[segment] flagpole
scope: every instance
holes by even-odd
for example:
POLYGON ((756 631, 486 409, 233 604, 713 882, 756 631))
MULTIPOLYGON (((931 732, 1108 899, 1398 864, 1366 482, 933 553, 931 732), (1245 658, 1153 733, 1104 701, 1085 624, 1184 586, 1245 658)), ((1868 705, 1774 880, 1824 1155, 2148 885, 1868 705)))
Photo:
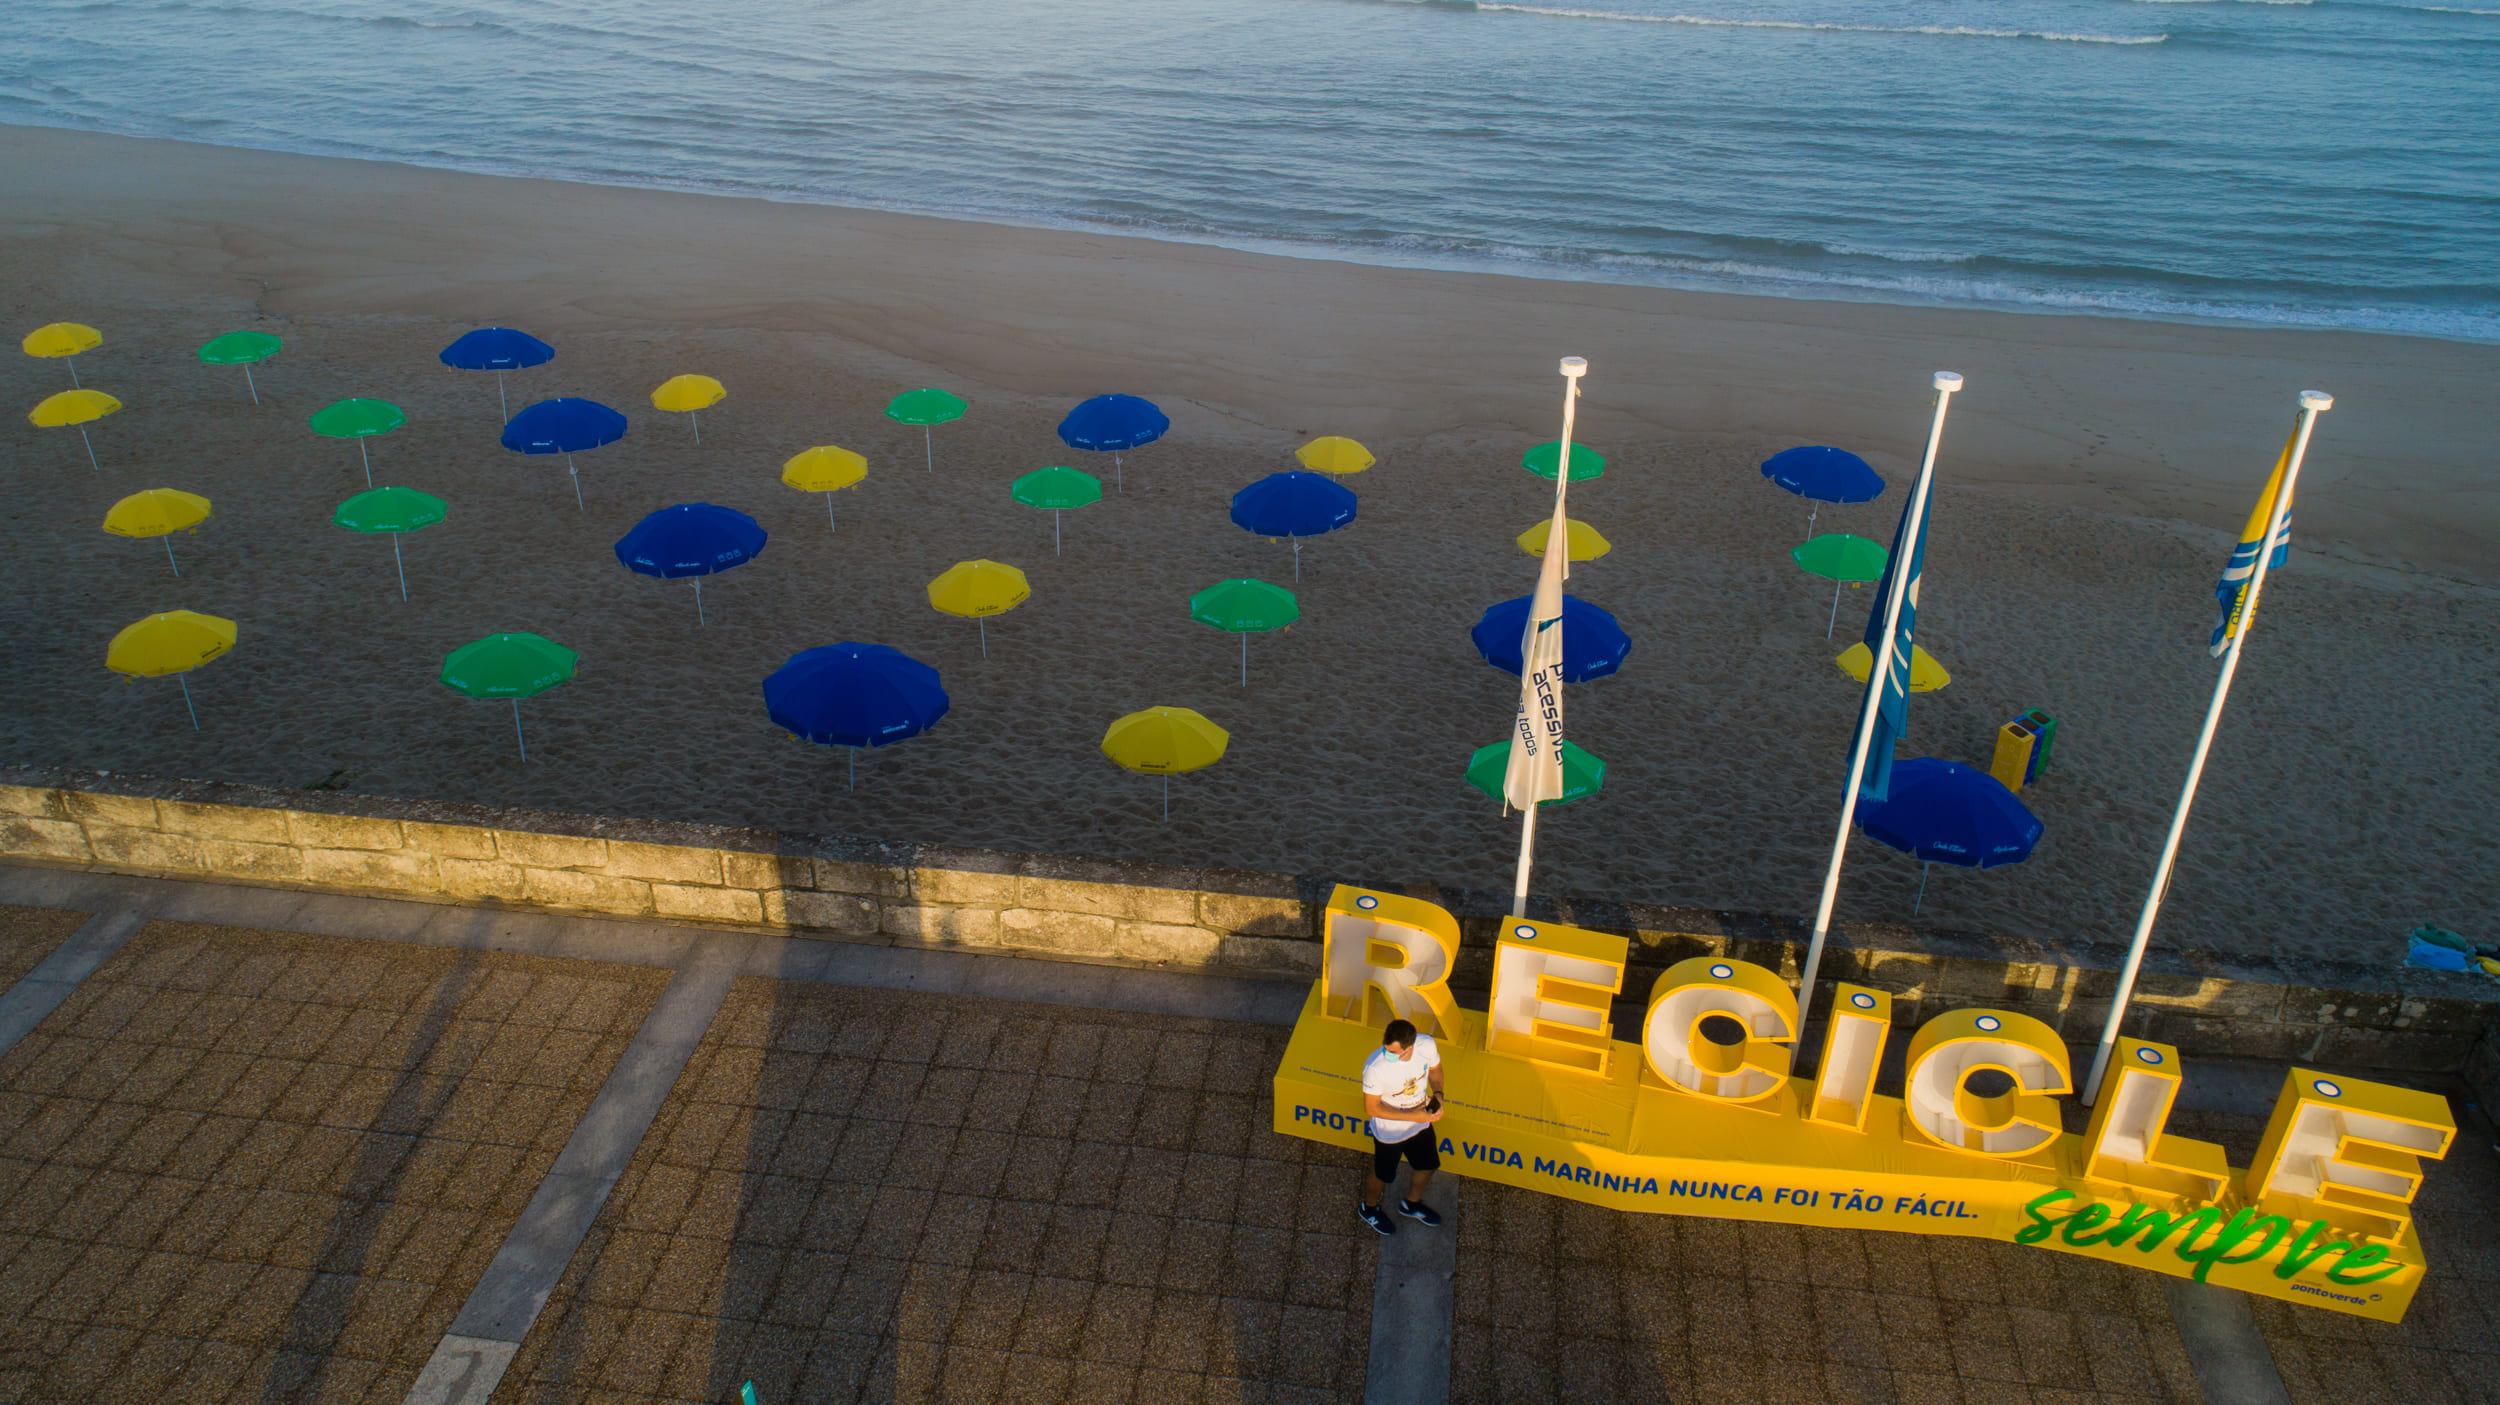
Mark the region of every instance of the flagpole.
MULTIPOLYGON (((1557 464, 1555 506, 1547 544, 1547 555, 1562 552, 1561 573, 1568 578, 1567 493, 1571 444, 1574 431, 1579 381, 1587 373, 1586 359, 1570 356, 1560 362, 1560 372, 1566 382, 1563 422, 1557 464)), ((1541 800, 1523 806, 1521 838, 1515 874, 1512 916, 1525 918, 1533 857, 1536 821, 1541 800)), ((1537 623, 1533 599, 1522 647, 1522 675, 1524 688, 1529 670, 1534 666, 1532 642, 1537 623)))
POLYGON ((2331 395, 2307 389, 2298 396, 2300 411, 2282 478, 2261 537, 2247 591, 2227 647, 2182 790, 2119 979, 2082 1096, 2087 1107, 2096 1100, 2166 888, 2170 880, 2183 832, 2257 605, 2276 545, 2285 528, 2297 480, 2317 415, 2333 406, 2331 395))
MULTIPOLYGON (((1863 701, 1836 836, 1801 972, 1797 1009, 1802 1020, 1810 1013, 1813 989, 1836 901, 1837 889, 1871 742, 1895 654, 1898 620, 1911 576, 1908 560, 1896 560, 1885 601, 1881 639, 1870 664, 1869 687, 1863 701)), ((1937 395, 1928 443, 1896 550, 1916 557, 1931 491, 1934 466, 1951 396, 1963 387, 1962 375, 1941 370, 1932 377, 1937 395)))

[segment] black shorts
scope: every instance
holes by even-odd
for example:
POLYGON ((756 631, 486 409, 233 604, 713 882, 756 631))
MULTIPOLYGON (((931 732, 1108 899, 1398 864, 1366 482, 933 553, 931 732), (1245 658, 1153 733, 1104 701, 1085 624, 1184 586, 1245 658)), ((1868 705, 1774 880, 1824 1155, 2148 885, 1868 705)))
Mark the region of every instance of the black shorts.
POLYGON ((1440 1165, 1436 1137, 1429 1124, 1404 1140, 1394 1143, 1382 1142, 1374 1138, 1374 1175, 1384 1182, 1393 1181, 1402 1158, 1419 1171, 1436 1171, 1440 1165))

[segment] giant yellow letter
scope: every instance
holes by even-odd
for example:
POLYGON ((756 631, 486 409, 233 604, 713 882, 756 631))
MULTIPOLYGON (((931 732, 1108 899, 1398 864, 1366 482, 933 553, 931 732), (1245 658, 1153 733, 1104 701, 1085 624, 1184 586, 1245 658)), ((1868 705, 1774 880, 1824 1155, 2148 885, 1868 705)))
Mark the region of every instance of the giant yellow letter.
POLYGON ((1771 1097, 1786 1087, 1799 1023, 1795 994, 1775 972, 1748 962, 1700 956, 1677 963, 1658 976, 1644 1021, 1642 1043, 1649 1070, 1667 1084, 1692 1095, 1747 1104, 1771 1097), (1711 1038, 1718 1020, 1732 1021, 1730 1043, 1711 1038))
POLYGON ((1489 1050, 1546 1065, 1603 1076, 1607 1073, 1614 1029, 1608 1019, 1614 994, 1622 987, 1629 940, 1566 925, 1506 918, 1497 947, 1488 1023, 1489 1050))
POLYGON ((1993 1157, 2024 1157, 2054 1144, 2062 1132, 2061 1114, 2051 1095, 2071 1091, 2073 1078, 2065 1045, 2054 1029, 2034 1017, 1999 1011, 1961 1009, 1932 1018, 1917 1031, 1908 1050, 1903 1119, 1911 1132, 1948 1148, 1993 1157), (1995 1072, 2011 1082, 2005 1091, 1983 1094, 1969 1088, 1973 1075, 1995 1072))
POLYGON ((1325 915, 1321 1012, 1326 1016, 1380 1028, 1400 1017, 1439 1039, 1457 1033, 1456 1007, 1446 984, 1460 944, 1456 920, 1440 906, 1414 899, 1339 885, 1332 893, 1325 915))

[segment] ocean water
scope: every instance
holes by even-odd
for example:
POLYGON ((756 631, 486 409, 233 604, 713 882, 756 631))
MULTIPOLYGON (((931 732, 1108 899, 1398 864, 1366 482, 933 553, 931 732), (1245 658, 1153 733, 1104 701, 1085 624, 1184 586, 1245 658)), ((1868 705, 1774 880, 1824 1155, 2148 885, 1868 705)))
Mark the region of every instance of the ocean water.
POLYGON ((0 46, 0 120, 576 180, 716 191, 1136 234, 1314 256, 1777 294, 2348 328, 2500 342, 2500 0, 2450 5, 2304 0, 1150 0, 11 0, 0 46))

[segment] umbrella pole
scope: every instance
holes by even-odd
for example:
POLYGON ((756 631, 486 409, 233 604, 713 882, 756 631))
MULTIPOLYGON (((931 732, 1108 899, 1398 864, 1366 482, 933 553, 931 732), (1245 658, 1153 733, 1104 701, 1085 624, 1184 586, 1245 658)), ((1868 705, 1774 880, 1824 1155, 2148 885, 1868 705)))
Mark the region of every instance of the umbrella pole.
POLYGON ((577 510, 586 511, 586 505, 583 501, 578 475, 578 470, 571 452, 567 451, 568 473, 571 475, 577 498, 577 510))
POLYGON ((1921 879, 1914 902, 1913 917, 1917 915, 1923 902, 1923 895, 1929 874, 1932 869, 1932 862, 1923 862, 1921 879))
POLYGON ((1293 541, 1294 565, 1294 574, 1297 584, 1299 580, 1299 566, 1300 548, 1298 538, 1293 541))
POLYGON ((1115 451, 1115 491, 1124 493, 1124 469, 1122 463, 1122 456, 1115 451))
POLYGON ((170 533, 159 539, 165 544, 169 562, 173 568, 174 573, 178 578, 180 574, 178 562, 175 558, 170 543, 170 533))
POLYGON ((705 615, 702 600, 702 579, 699 575, 694 580, 694 592, 698 610, 699 625, 707 625, 708 621, 705 615))
POLYGON ((1247 678, 1246 659, 1247 633, 1240 634, 1241 650, 1241 686, 1246 687, 1247 678))
POLYGON ((201 730, 196 711, 196 707, 188 691, 187 678, 177 674, 179 684, 180 683, 195 731, 201 730))
POLYGON ((976 621, 979 626, 982 655, 985 660, 988 656, 986 646, 986 619, 982 618, 976 621))
POLYGON ((517 698, 513 698, 512 703, 516 728, 516 737, 519 747, 521 761, 526 765, 526 740, 522 725, 522 720, 517 698))
POLYGON ((856 763, 857 747, 846 748, 848 756, 848 789, 852 792, 856 792, 856 763))
POLYGON ((404 603, 408 600, 408 591, 405 579, 404 564, 404 557, 401 552, 398 533, 392 533, 391 538, 393 542, 395 561, 398 571, 399 581, 404 603))
POLYGON ((1830 617, 1827 621, 1827 641, 1831 638, 1836 626, 1836 611, 1842 583, 1836 578, 1830 617))
POLYGON ((829 533, 838 531, 838 523, 835 518, 832 491, 827 491, 825 495, 828 509, 829 533))
POLYGON ((363 437, 359 437, 358 441, 364 472, 368 482, 369 489, 374 486, 370 468, 369 454, 363 437))
POLYGON ((1819 505, 1810 510, 1808 535, 1806 540, 1811 542, 1813 535, 1813 530, 1816 519, 1819 514, 1819 505))
POLYGON ((1163 778, 1163 818, 1168 824, 1169 816, 1169 782, 1170 778, 1167 773, 1163 778))
POLYGON ((928 472, 933 473, 933 439, 930 427, 924 424, 924 456, 926 460, 926 468, 928 472))
POLYGON ((1062 531, 1064 514, 1063 510, 1054 510, 1054 556, 1063 554, 1063 542, 1062 531))
POLYGON ((1531 803, 1523 809, 1523 827, 1514 885, 1514 899, 1512 913, 1513 917, 1525 917, 1528 898, 1528 887, 1534 852, 1536 820, 1540 803, 1531 803))
POLYGON ((75 366, 75 356, 67 357, 68 367, 72 372, 74 388, 81 386, 75 366))
POLYGON ((508 393, 506 389, 505 374, 503 370, 497 369, 498 379, 499 401, 504 420, 508 423, 510 418, 508 402, 508 393))
POLYGON ((696 413, 689 411, 690 424, 693 429, 695 442, 699 447, 700 443, 699 417, 696 413))
POLYGON ((247 388, 255 405, 260 404, 257 394, 256 383, 251 367, 247 362, 244 367, 247 378, 247 388))
POLYGON ((92 442, 83 426, 80 429, 83 444, 85 444, 91 460, 91 468, 100 473, 100 465, 97 461, 92 446, 92 442))

